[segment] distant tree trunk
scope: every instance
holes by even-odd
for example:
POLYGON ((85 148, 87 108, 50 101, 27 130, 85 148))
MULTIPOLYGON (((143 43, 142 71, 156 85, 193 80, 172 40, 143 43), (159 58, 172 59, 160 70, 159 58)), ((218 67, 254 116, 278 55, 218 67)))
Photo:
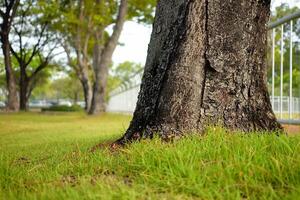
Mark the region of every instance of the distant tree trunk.
POLYGON ((76 51, 75 51, 77 55, 77 63, 74 63, 72 59, 69 45, 66 43, 63 44, 63 47, 67 56, 69 66, 73 68, 82 86, 84 96, 85 106, 85 112, 89 112, 92 99, 92 86, 89 74, 89 68, 87 58, 87 47, 89 39, 89 37, 86 38, 85 43, 85 48, 82 48, 81 45, 80 30, 78 30, 78 36, 76 40, 76 51), (83 51, 85 53, 80 53, 83 51))
POLYGON ((25 86, 21 86, 20 91, 20 110, 22 111, 26 111, 28 110, 28 106, 27 91, 27 87, 25 86))
POLYGON ((127 0, 121 0, 119 7, 118 17, 117 18, 113 33, 112 34, 104 48, 100 50, 100 44, 94 44, 96 45, 95 49, 99 49, 95 53, 97 58, 94 63, 95 79, 93 90, 93 95, 91 107, 89 114, 95 114, 105 112, 106 108, 105 101, 109 66, 111 64, 112 56, 117 45, 126 19, 127 10, 128 6, 127 4, 127 0))
POLYGON ((29 102, 28 102, 33 91, 37 85, 37 78, 39 74, 42 70, 48 66, 48 61, 49 57, 48 57, 38 65, 36 69, 34 70, 30 76, 27 74, 26 70, 29 64, 29 61, 27 64, 25 58, 24 60, 16 54, 16 52, 11 49, 14 55, 18 61, 20 70, 19 87, 19 97, 20 101, 19 104, 20 110, 24 111, 28 111, 29 102))
POLYGON ((267 42, 267 27, 270 11, 270 0, 242 0, 238 1, 224 0, 159 0, 151 40, 149 47, 148 56, 137 105, 131 124, 125 134, 117 143, 123 144, 131 140, 137 140, 144 137, 152 137, 156 133, 164 139, 176 137, 193 132, 203 132, 207 125, 221 125, 229 129, 247 131, 257 131, 266 130, 271 131, 281 129, 281 125, 277 121, 271 106, 266 84, 265 72, 267 68, 265 63, 267 42))
MULTIPOLYGON (((77 26, 77 33, 75 37, 75 49, 77 56, 77 65, 79 66, 73 66, 80 81, 83 89, 85 104, 85 111, 88 113, 91 107, 92 97, 92 83, 89 72, 89 60, 88 49, 90 38, 90 34, 89 32, 85 32, 83 31, 81 26, 77 26)), ((80 21, 84 21, 85 16, 84 13, 84 1, 80 0, 79 3, 79 10, 78 17, 80 21)), ((65 49, 67 53, 70 66, 71 64, 72 66, 72 61, 69 49, 66 45, 65 49)), ((89 19, 87 25, 89 28, 90 26, 91 21, 89 19)))
POLYGON ((85 110, 88 112, 90 108, 92 99, 92 88, 91 84, 88 79, 82 79, 80 80, 82 85, 84 94, 85 106, 85 110))
POLYGON ((26 68, 24 67, 20 67, 20 74, 19 87, 20 105, 20 110, 23 111, 27 111, 28 109, 28 100, 29 94, 28 96, 29 88, 29 81, 30 81, 26 73, 26 68))
POLYGON ((4 57, 5 68, 6 74, 6 81, 8 93, 7 100, 7 109, 10 111, 18 111, 19 107, 17 91, 17 86, 16 79, 11 63, 10 44, 9 42, 8 35, 4 35, 1 37, 2 43, 2 49, 4 57))
POLYGON ((10 1, 5 3, 4 6, 5 10, 0 10, 0 15, 2 19, 2 21, 0 27, 1 28, 0 33, 0 37, 2 45, 2 50, 4 58, 5 69, 6 75, 6 81, 8 94, 7 97, 7 109, 10 111, 18 111, 19 107, 18 102, 17 87, 16 78, 12 67, 11 58, 10 48, 9 35, 14 17, 19 4, 19 0, 12 0, 10 1))
POLYGON ((106 90, 108 74, 108 67, 111 62, 111 56, 102 56, 102 51, 101 47, 98 43, 100 39, 100 38, 97 37, 97 42, 94 47, 94 52, 93 65, 95 72, 95 80, 93 88, 93 96, 90 109, 88 114, 95 114, 103 112, 105 112, 106 108, 105 101, 106 90), (103 59, 101 58, 104 57, 103 59))

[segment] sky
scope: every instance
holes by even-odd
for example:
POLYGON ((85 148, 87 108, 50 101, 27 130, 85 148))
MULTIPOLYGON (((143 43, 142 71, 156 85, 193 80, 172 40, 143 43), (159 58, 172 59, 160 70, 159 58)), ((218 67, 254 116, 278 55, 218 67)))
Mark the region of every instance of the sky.
MULTIPOLYGON (((141 25, 134 22, 127 22, 124 27, 124 29, 121 36, 119 42, 124 45, 118 46, 113 56, 113 62, 116 64, 121 63, 125 61, 130 61, 142 64, 144 65, 146 60, 148 46, 152 29, 152 26, 148 25, 148 26, 141 25)), ((282 3, 287 3, 291 6, 298 6, 300 9, 300 0, 272 0, 272 9, 273 11, 276 6, 278 6, 282 3)))

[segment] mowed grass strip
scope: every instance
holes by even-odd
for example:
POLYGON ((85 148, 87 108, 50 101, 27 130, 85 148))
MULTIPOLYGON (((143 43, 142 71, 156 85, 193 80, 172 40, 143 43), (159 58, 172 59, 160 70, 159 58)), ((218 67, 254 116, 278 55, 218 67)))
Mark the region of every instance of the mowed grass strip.
POLYGON ((170 143, 165 143, 157 139, 132 144, 117 151, 102 149, 92 154, 88 149, 100 142, 111 141, 121 136, 128 125, 131 117, 119 115, 105 115, 97 117, 87 117, 82 113, 53 115, 33 113, 24 113, 20 114, 0 114, 0 199, 300 199, 300 136, 277 136, 273 134, 231 134, 220 128, 209 128, 204 136, 192 136, 170 143))

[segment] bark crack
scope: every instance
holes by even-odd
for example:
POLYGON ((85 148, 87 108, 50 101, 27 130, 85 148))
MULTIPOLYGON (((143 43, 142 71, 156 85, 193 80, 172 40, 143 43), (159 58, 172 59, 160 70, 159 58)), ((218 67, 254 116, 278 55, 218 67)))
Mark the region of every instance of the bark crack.
MULTIPOLYGON (((203 54, 204 60, 203 75, 203 79, 202 83, 200 101, 200 110, 202 110, 203 108, 204 100, 204 96, 206 88, 207 76, 208 69, 210 69, 211 68, 207 53, 208 51, 209 38, 208 27, 208 0, 205 0, 204 11, 205 20, 204 23, 205 41, 204 46, 205 44, 204 56, 203 54)), ((201 127, 200 123, 202 118, 204 114, 204 109, 202 113, 202 111, 200 111, 199 116, 198 123, 197 121, 198 130, 200 126, 201 127)))
POLYGON ((204 57, 205 61, 204 70, 203 76, 204 75, 203 79, 201 95, 201 108, 203 105, 204 99, 204 95, 206 87, 207 75, 207 71, 211 68, 209 58, 208 60, 208 55, 207 55, 209 47, 209 40, 208 23, 208 17, 209 19, 208 12, 208 0, 205 0, 205 6, 204 4, 205 14, 205 21, 204 25, 205 37, 205 46, 204 57))

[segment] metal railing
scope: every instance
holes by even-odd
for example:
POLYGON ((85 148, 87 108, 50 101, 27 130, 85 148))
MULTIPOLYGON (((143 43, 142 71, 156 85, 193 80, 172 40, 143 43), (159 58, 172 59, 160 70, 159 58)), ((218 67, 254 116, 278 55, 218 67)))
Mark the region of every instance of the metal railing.
POLYGON ((293 94, 293 48, 294 43, 293 39, 297 37, 294 33, 293 29, 294 21, 300 18, 300 10, 294 13, 269 24, 268 27, 271 32, 272 36, 271 35, 272 41, 272 53, 271 57, 272 61, 271 88, 271 100, 274 112, 276 113, 278 118, 280 122, 287 123, 295 124, 296 123, 300 123, 299 116, 294 114, 299 112, 299 102, 297 97, 295 101, 293 94), (280 68, 279 72, 280 76, 279 97, 275 95, 275 77, 277 72, 275 71, 276 67, 276 61, 275 63, 276 55, 276 34, 278 33, 278 29, 280 29, 280 68), (285 50, 289 52, 289 79, 288 88, 289 92, 288 97, 284 96, 284 68, 288 66, 284 66, 284 58, 285 50), (285 49, 285 26, 289 26, 288 34, 289 40, 289 49, 285 49), (286 101, 288 101, 288 105, 286 105, 286 101))

